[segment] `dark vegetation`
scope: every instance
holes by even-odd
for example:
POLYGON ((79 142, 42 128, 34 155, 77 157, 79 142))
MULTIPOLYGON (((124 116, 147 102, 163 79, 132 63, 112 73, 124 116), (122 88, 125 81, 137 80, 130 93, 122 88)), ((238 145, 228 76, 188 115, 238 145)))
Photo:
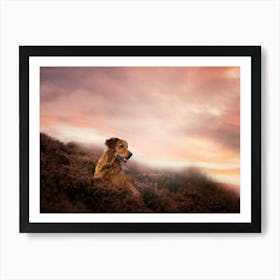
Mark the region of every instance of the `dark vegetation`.
POLYGON ((127 190, 121 187, 116 187, 105 181, 93 178, 95 164, 104 150, 94 146, 86 147, 73 143, 64 144, 44 134, 41 134, 41 157, 40 161, 41 179, 41 201, 40 205, 42 213, 75 212, 152 212, 176 212, 199 213, 234 213, 239 212, 239 194, 213 181, 204 174, 199 169, 191 168, 180 171, 173 171, 151 168, 133 162, 133 159, 123 166, 132 183, 142 193, 142 198, 136 198, 127 190))

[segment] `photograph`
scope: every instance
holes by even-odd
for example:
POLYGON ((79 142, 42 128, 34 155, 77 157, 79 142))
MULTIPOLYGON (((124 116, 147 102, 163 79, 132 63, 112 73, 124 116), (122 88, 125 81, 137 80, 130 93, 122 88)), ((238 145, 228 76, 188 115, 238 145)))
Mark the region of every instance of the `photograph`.
POLYGON ((186 213, 240 213, 240 67, 40 67, 40 213, 84 212, 101 213, 127 212, 186 213))
POLYGON ((19 46, 20 68, 20 218, 21 232, 260 232, 261 226, 260 157, 261 153, 260 134, 260 67, 261 47, 257 46, 19 46))
POLYGON ((280 156, 280 126, 276 124, 280 117, 280 53, 280 1, 271 0, 183 1, 160 0, 144 1, 26 1, 0 0, 0 42, 1 46, 0 91, 1 165, 0 183, 0 280, 249 280, 280 280, 280 200, 280 156))

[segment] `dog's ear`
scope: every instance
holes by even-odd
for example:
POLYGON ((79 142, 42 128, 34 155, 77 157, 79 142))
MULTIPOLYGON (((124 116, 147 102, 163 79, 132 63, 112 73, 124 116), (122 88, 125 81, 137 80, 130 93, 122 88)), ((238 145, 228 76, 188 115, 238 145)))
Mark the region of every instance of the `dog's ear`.
POLYGON ((119 139, 117 138, 109 138, 111 139, 107 139, 105 143, 106 146, 110 149, 114 149, 116 144, 117 143, 119 139))

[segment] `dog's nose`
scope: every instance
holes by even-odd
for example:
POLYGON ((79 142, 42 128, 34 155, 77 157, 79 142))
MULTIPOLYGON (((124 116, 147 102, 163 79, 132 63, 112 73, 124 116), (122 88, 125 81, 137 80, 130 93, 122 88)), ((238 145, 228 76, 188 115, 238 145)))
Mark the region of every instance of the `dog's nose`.
POLYGON ((129 153, 127 159, 129 159, 133 154, 130 152, 129 153))

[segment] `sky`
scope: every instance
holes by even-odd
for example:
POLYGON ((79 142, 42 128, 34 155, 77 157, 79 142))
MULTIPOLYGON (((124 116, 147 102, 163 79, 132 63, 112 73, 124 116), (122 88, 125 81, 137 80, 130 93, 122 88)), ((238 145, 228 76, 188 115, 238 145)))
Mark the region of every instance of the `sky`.
POLYGON ((240 175, 240 67, 40 67, 40 130, 45 133, 62 141, 67 142, 73 141, 104 146, 105 140, 112 137, 116 137, 127 140, 130 149, 133 153, 133 160, 157 167, 180 168, 195 166, 202 168, 208 175, 221 182, 239 185, 240 175))

